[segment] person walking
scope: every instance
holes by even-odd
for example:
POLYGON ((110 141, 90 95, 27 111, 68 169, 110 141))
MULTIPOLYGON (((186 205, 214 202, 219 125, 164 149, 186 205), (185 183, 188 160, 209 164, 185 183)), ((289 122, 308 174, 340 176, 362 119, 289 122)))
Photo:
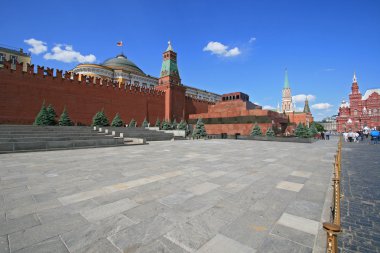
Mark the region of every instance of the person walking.
POLYGON ((330 136, 330 132, 328 130, 325 135, 326 136, 326 140, 329 140, 330 136))
POLYGON ((378 144, 378 141, 380 133, 378 130, 377 131, 375 127, 370 133, 370 134, 372 138, 373 144, 378 144))
POLYGON ((343 132, 344 141, 347 142, 348 142, 348 133, 347 132, 343 132))

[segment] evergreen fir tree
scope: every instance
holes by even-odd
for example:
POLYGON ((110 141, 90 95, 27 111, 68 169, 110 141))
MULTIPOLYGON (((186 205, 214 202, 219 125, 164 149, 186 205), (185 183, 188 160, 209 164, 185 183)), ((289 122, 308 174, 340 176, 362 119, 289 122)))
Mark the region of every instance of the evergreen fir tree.
POLYGON ((207 132, 206 132, 204 124, 201 118, 199 118, 193 131, 193 137, 198 139, 199 138, 205 137, 207 136, 207 132))
POLYGON ((298 127, 295 129, 295 135, 298 137, 303 137, 304 135, 305 130, 303 125, 304 124, 300 123, 296 126, 298 127))
POLYGON ((162 125, 162 129, 165 130, 170 130, 171 129, 171 125, 170 122, 169 122, 165 120, 163 120, 162 125))
POLYGON ((315 137, 316 134, 318 134, 318 131, 314 123, 312 124, 311 125, 309 129, 310 135, 309 133, 310 137, 315 137))
POLYGON ((129 124, 129 127, 133 128, 136 127, 136 123, 137 125, 136 121, 132 118, 129 124))
POLYGON ((171 129, 175 130, 176 128, 177 130, 178 124, 177 122, 176 119, 174 119, 171 125, 171 129))
POLYGON ((102 110, 98 112, 94 115, 93 120, 93 121, 92 125, 95 126, 109 126, 109 121, 105 114, 103 110, 102 110))
POLYGON ((158 117, 155 124, 155 127, 159 127, 160 128, 161 127, 161 123, 158 117))
POLYGON ((45 101, 44 101, 40 110, 36 117, 34 123, 32 124, 37 125, 48 125, 48 114, 47 110, 45 106, 45 101))
POLYGON ((272 128, 273 127, 269 127, 266 132, 266 136, 272 137, 276 135, 275 134, 272 128))
POLYGON ((304 128, 304 132, 302 137, 304 138, 308 138, 312 137, 312 134, 310 128, 309 129, 306 125, 304 128))
POLYGON ((145 117, 141 127, 145 128, 148 127, 148 123, 149 124, 146 118, 145 117))
POLYGON ((50 125, 56 125, 56 121, 55 119, 57 116, 55 111, 52 105, 50 104, 49 104, 46 110, 47 112, 47 124, 50 125))
POLYGON ((120 117, 118 113, 117 113, 112 121, 111 126, 114 127, 123 127, 124 125, 124 123, 120 117))
POLYGON ((252 128, 251 136, 262 136, 262 132, 260 126, 256 123, 253 129, 252 128))
POLYGON ((177 129, 180 130, 187 130, 187 122, 183 120, 180 120, 182 121, 178 124, 177 129))
POLYGON ((59 118, 58 125, 61 126, 72 126, 73 124, 67 113, 66 108, 67 107, 65 107, 61 115, 60 116, 60 120, 59 118))

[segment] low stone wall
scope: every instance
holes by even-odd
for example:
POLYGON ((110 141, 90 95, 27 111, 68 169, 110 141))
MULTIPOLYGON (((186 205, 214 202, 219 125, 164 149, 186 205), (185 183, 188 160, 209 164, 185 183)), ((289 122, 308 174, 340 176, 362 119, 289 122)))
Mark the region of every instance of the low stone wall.
POLYGON ((231 135, 223 135, 217 134, 219 135, 209 135, 208 134, 207 139, 228 139, 247 140, 251 140, 268 141, 287 142, 309 143, 313 143, 319 139, 312 138, 308 138, 288 137, 278 137, 258 136, 251 136, 231 135))
POLYGON ((160 130, 159 127, 146 127, 146 129, 158 131, 166 133, 170 133, 174 135, 176 137, 186 137, 186 131, 184 130, 160 130))
POLYGON ((260 136, 237 136, 237 139, 242 140, 251 140, 268 141, 285 142, 289 142, 308 143, 312 143, 317 141, 319 139, 312 138, 308 138, 290 137, 278 137, 260 136))

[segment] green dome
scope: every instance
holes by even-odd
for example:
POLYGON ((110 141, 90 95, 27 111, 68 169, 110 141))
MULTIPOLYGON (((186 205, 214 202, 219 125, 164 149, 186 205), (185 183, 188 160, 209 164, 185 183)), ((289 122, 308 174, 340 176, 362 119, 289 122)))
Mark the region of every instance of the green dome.
POLYGON ((113 58, 108 59, 104 61, 101 65, 104 66, 114 69, 119 70, 123 70, 131 72, 136 72, 142 74, 144 74, 144 72, 135 64, 131 61, 127 59, 127 57, 122 54, 120 54, 113 58))

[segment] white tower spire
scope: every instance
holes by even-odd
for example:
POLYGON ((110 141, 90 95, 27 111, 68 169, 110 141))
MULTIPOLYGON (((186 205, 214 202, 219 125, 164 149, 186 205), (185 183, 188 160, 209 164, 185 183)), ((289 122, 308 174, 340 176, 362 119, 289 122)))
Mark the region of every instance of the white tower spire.
POLYGON ((357 83, 356 73, 354 71, 353 82, 353 83, 357 83))

